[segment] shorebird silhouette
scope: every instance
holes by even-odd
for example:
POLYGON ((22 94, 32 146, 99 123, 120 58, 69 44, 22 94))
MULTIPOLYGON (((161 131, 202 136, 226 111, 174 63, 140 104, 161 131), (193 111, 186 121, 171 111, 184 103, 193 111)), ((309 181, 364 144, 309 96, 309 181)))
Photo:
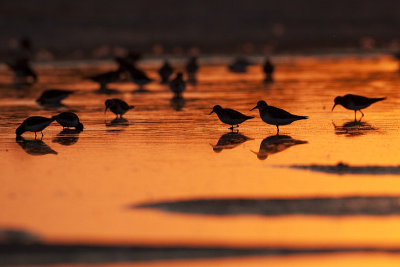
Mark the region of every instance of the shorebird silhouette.
POLYGON ((268 124, 275 125, 277 128, 277 134, 279 134, 279 126, 282 125, 287 125, 297 120, 307 119, 309 117, 305 116, 302 116, 294 115, 282 109, 275 107, 267 105, 266 101, 261 100, 259 101, 258 101, 256 106, 252 109, 250 110, 253 110, 257 108, 259 110, 260 116, 263 121, 268 124))
POLYGON ((38 77, 36 73, 30 65, 29 60, 25 58, 21 58, 23 59, 19 59, 12 62, 6 62, 6 64, 9 68, 14 74, 14 84, 17 86, 23 84, 32 84, 37 82, 38 78, 38 77))
POLYGON ((178 72, 176 78, 175 78, 169 83, 170 89, 174 94, 174 95, 176 98, 180 98, 182 97, 182 93, 184 92, 186 87, 186 83, 183 79, 183 73, 178 72))
POLYGON ((364 117, 364 113, 360 110, 368 107, 372 104, 386 99, 386 97, 382 98, 370 98, 362 96, 350 94, 346 94, 348 95, 341 96, 337 96, 334 100, 334 105, 332 109, 332 112, 337 104, 341 105, 345 108, 350 110, 354 110, 355 114, 355 121, 356 119, 356 115, 357 111, 360 111, 362 115, 361 118, 364 117))
POLYGON ((21 125, 16 129, 16 136, 20 136, 25 132, 27 131, 34 132, 35 134, 35 139, 37 135, 36 133, 39 132, 41 132, 41 133, 43 137, 43 133, 42 131, 48 126, 56 119, 54 118, 49 118, 38 116, 31 116, 33 117, 29 117, 23 121, 21 125))
POLYGON ((165 60, 162 66, 158 69, 158 73, 161 79, 161 84, 167 84, 169 83, 169 79, 170 77, 173 73, 173 68, 170 63, 166 60, 165 60))
POLYGON ((78 115, 72 112, 63 112, 53 117, 62 127, 63 125, 63 129, 72 127, 76 129, 75 130, 79 131, 83 131, 83 125, 80 121, 78 115))
POLYGON ((281 152, 295 145, 304 144, 308 143, 307 141, 297 140, 287 135, 272 135, 274 136, 269 136, 262 140, 260 147, 258 152, 252 151, 253 153, 257 155, 257 158, 261 160, 265 160, 269 155, 281 152))
POLYGON ((50 90, 45 90, 41 95, 36 101, 41 105, 45 105, 43 106, 50 105, 61 105, 61 101, 66 98, 70 95, 74 93, 74 92, 69 90, 53 89, 48 89, 50 90))
POLYGON ((188 83, 192 84, 196 84, 197 83, 197 79, 196 75, 199 69, 199 65, 198 62, 197 57, 190 57, 186 64, 185 68, 188 75, 188 83))
POLYGON ((129 105, 124 101, 120 99, 115 98, 113 99, 107 99, 105 102, 105 112, 109 109, 118 117, 118 115, 121 115, 119 116, 121 119, 123 114, 124 114, 131 109, 135 108, 133 107, 135 106, 129 105))
POLYGON ((107 87, 109 83, 113 83, 119 81, 122 71, 121 67, 115 71, 110 71, 92 76, 88 77, 87 78, 99 84, 100 86, 98 90, 96 92, 104 94, 113 94, 118 93, 118 91, 114 89, 110 89, 107 87))
POLYGON ((220 120, 222 122, 226 124, 231 125, 230 130, 233 130, 235 126, 237 127, 246 120, 254 118, 253 116, 248 116, 241 113, 235 110, 226 108, 223 108, 219 105, 215 105, 212 111, 208 114, 210 115, 215 112, 220 120))
POLYGON ((273 65, 268 57, 267 57, 264 63, 263 68, 263 72, 265 73, 265 77, 264 82, 266 83, 273 82, 273 74, 275 69, 274 65, 273 65))

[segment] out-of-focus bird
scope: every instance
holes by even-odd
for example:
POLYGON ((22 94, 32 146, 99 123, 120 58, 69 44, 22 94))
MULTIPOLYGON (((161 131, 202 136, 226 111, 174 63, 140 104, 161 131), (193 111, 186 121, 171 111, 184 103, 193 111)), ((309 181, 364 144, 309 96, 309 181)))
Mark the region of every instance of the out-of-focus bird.
POLYGON ((105 102, 105 113, 109 108, 118 118, 118 115, 121 115, 119 116, 121 119, 123 114, 124 114, 131 109, 135 108, 133 107, 135 106, 129 105, 124 101, 120 99, 115 98, 113 99, 107 99, 105 102))
POLYGON ((158 69, 158 73, 160 76, 161 80, 161 84, 168 84, 170 76, 173 74, 173 68, 170 63, 166 60, 165 60, 162 66, 158 69))

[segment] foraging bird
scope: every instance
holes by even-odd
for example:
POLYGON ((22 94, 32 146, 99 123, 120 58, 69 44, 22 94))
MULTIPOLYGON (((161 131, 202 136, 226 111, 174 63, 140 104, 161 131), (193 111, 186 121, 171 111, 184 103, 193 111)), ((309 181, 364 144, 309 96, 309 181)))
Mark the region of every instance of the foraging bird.
POLYGON ((51 118, 55 119, 62 127, 63 125, 63 129, 66 128, 74 127, 77 131, 83 131, 83 125, 80 121, 78 116, 74 113, 72 112, 63 112, 51 118))
POLYGON ((188 82, 192 84, 196 84, 197 83, 196 74, 198 72, 199 66, 197 61, 197 57, 191 57, 187 62, 185 68, 188 75, 188 82))
POLYGON ((182 97, 182 93, 184 92, 186 87, 186 83, 183 79, 183 73, 178 72, 176 78, 171 81, 169 85, 170 86, 170 90, 173 92, 176 98, 180 98, 182 97))
POLYGON ((116 98, 114 99, 107 99, 105 102, 105 112, 109 109, 118 117, 119 114, 121 119, 123 117, 121 116, 131 109, 135 108, 133 107, 135 106, 129 105, 124 101, 120 99, 116 99, 116 98))
POLYGON ((238 73, 243 73, 247 72, 247 67, 252 64, 245 58, 239 57, 240 58, 236 58, 228 67, 228 68, 231 72, 238 73))
POLYGON ((103 93, 108 94, 117 92, 116 90, 108 89, 107 86, 109 83, 113 83, 119 81, 122 70, 120 68, 115 71, 110 71, 92 76, 88 77, 87 78, 99 84, 100 88, 98 90, 99 93, 103 93))
POLYGON ((75 93, 72 91, 68 90, 52 89, 48 89, 50 90, 45 90, 41 95, 36 101, 41 105, 60 105, 62 100, 68 97, 69 95, 75 93))
POLYGON ((277 128, 277 134, 279 134, 279 126, 282 125, 286 125, 290 124, 295 121, 309 118, 306 116, 302 116, 294 115, 282 109, 275 107, 267 105, 266 101, 260 100, 255 107, 250 110, 252 110, 257 109, 255 108, 259 109, 260 116, 263 121, 268 124, 275 125, 277 128))
POLYGON ((35 137, 36 139, 36 134, 37 132, 41 132, 41 133, 43 137, 43 130, 52 123, 55 119, 54 117, 50 118, 43 117, 39 116, 31 116, 33 117, 29 117, 23 121, 21 125, 16 129, 16 134, 17 136, 21 136, 24 132, 28 131, 33 132, 35 133, 35 137))
POLYGON ((239 133, 233 132, 228 132, 230 133, 223 134, 219 139, 216 145, 210 145, 213 147, 213 151, 217 153, 218 153, 225 149, 232 149, 249 140, 252 140, 252 138, 247 137, 239 133))
POLYGON ((264 82, 273 82, 273 75, 275 68, 273 64, 271 62, 268 57, 267 57, 264 63, 263 68, 263 72, 265 73, 265 77, 264 82))
POLYGON ((222 122, 231 126, 229 129, 233 130, 234 126, 239 127, 239 123, 240 124, 249 119, 255 118, 252 116, 248 116, 241 113, 235 110, 231 109, 225 109, 223 108, 219 105, 215 105, 212 111, 208 114, 210 115, 215 112, 220 120, 222 122))
POLYGON ((163 65, 158 69, 158 73, 160 76, 161 80, 161 84, 168 84, 170 76, 173 74, 173 68, 167 60, 165 60, 163 65))
POLYGON ((344 96, 337 96, 334 100, 334 105, 332 109, 332 111, 334 110, 335 106, 339 104, 343 106, 344 108, 355 111, 355 121, 356 119, 356 112, 359 111, 361 112, 362 116, 360 119, 364 116, 363 112, 360 110, 366 108, 372 104, 376 102, 381 101, 386 99, 386 97, 382 98, 370 98, 362 96, 350 94, 348 94, 344 96))
POLYGON ((28 84, 29 82, 28 78, 31 78, 31 83, 33 83, 37 82, 38 78, 36 73, 30 65, 28 59, 21 59, 13 62, 8 62, 6 63, 8 67, 12 70, 15 76, 14 80, 15 84, 28 84))
POLYGON ((132 65, 132 67, 126 69, 132 82, 138 85, 139 87, 138 92, 144 92, 146 91, 143 87, 147 84, 153 81, 151 78, 149 78, 145 72, 137 68, 132 65))
POLYGON ((292 138, 292 137, 285 135, 273 135, 263 139, 260 145, 259 152, 251 151, 258 156, 256 157, 261 160, 265 160, 269 155, 281 152, 295 145, 304 144, 308 143, 307 141, 297 140, 292 138))

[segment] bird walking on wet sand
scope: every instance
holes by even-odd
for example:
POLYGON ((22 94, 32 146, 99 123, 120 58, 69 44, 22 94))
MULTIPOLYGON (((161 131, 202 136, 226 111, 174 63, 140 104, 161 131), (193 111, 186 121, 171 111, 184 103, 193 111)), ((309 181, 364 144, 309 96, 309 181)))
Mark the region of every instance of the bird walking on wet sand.
POLYGON ((80 121, 78 115, 72 112, 63 112, 53 117, 62 127, 63 125, 63 129, 66 128, 74 127, 77 131, 83 131, 83 125, 80 121))
POLYGON ((99 84, 100 86, 97 92, 106 94, 110 94, 118 92, 116 90, 108 89, 107 86, 109 83, 113 83, 119 81, 120 79, 121 74, 122 70, 120 68, 115 71, 110 71, 92 76, 88 77, 87 78, 99 84))
POLYGON ((175 98, 180 98, 182 97, 182 93, 184 92, 186 87, 186 83, 183 79, 183 73, 177 73, 177 74, 176 78, 171 81, 169 85, 170 86, 170 90, 174 93, 175 98))
POLYGON ((199 67, 198 60, 197 62, 197 57, 191 57, 187 62, 185 68, 188 75, 188 82, 192 84, 196 84, 197 82, 196 74, 197 74, 199 67))
POLYGON ((263 121, 268 124, 275 125, 277 128, 277 134, 279 134, 279 126, 282 125, 286 125, 290 124, 295 121, 309 118, 306 116, 302 116, 294 115, 282 109, 268 105, 265 101, 261 100, 260 99, 255 107, 250 110, 253 110, 257 108, 259 110, 260 116, 263 121))
POLYGON ((36 73, 30 65, 28 59, 22 59, 12 62, 6 62, 7 66, 12 70, 15 76, 14 81, 14 83, 18 85, 21 84, 27 84, 31 83, 32 84, 36 82, 37 82, 38 78, 36 73))
POLYGON ((233 130, 235 126, 237 127, 246 120, 254 118, 253 116, 248 116, 241 113, 235 110, 226 108, 223 108, 219 105, 215 105, 212 111, 208 114, 210 115, 215 112, 220 120, 222 122, 226 124, 231 125, 230 130, 233 130))
POLYGON ((362 115, 361 119, 364 115, 364 113, 360 110, 366 108, 372 104, 386 99, 386 97, 382 98, 370 98, 362 96, 350 94, 346 94, 348 95, 341 96, 337 96, 334 100, 334 105, 332 109, 332 112, 337 104, 342 105, 344 108, 355 111, 355 121, 356 119, 356 115, 357 111, 360 111, 362 115))
POLYGON ((275 69, 274 65, 273 65, 268 57, 267 57, 264 63, 263 68, 263 72, 265 73, 265 77, 264 81, 265 83, 272 82, 273 82, 273 74, 275 69))
POLYGON ((21 125, 16 129, 16 134, 17 136, 21 136, 24 132, 30 131, 35 133, 35 138, 37 137, 36 133, 40 131, 43 137, 43 130, 52 123, 55 119, 54 117, 50 118, 43 117, 39 116, 31 116, 33 117, 29 117, 23 121, 21 125))
POLYGON ((48 89, 50 90, 45 90, 41 95, 36 101, 41 105, 60 105, 62 100, 66 98, 70 95, 73 94, 73 91, 68 90, 54 89, 48 89))
POLYGON ((158 69, 158 73, 160 76, 161 80, 161 84, 167 84, 169 83, 169 79, 171 75, 172 75, 174 70, 170 63, 166 60, 165 60, 162 66, 158 69))
POLYGON ((123 114, 124 114, 131 109, 135 108, 133 107, 135 106, 129 105, 124 101, 123 100, 114 98, 115 99, 107 99, 105 102, 105 113, 109 108, 115 115, 116 113, 117 119, 119 114, 121 119, 123 114))

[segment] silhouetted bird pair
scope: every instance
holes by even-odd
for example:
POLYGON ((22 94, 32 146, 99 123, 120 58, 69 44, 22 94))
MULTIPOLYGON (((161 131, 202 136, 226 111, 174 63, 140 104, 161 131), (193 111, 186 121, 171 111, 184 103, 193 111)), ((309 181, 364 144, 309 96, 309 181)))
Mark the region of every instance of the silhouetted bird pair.
POLYGON ((55 120, 64 128, 68 127, 74 127, 78 131, 83 131, 83 125, 80 121, 78 116, 72 112, 64 112, 50 118, 39 116, 35 116, 29 117, 23 121, 21 125, 16 129, 16 135, 21 136, 25 132, 29 131, 35 133, 35 139, 37 135, 37 132, 41 132, 43 137, 43 130, 47 127, 55 120))

